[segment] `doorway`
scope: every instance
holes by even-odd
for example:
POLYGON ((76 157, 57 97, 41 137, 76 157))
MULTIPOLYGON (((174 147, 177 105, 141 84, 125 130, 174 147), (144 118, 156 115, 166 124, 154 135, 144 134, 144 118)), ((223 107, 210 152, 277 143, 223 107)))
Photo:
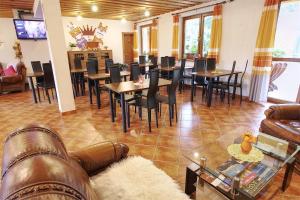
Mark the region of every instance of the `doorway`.
POLYGON ((134 57, 133 52, 133 33, 131 32, 124 32, 122 33, 123 43, 123 58, 124 64, 129 64, 133 62, 134 60, 133 55, 134 57))

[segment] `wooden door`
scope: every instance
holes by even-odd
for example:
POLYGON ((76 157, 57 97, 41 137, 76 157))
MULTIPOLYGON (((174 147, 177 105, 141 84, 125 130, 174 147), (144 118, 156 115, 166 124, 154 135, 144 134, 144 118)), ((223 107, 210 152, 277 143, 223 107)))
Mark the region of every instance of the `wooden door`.
POLYGON ((123 59, 125 64, 129 64, 133 62, 134 61, 133 48, 133 33, 123 33, 123 59))

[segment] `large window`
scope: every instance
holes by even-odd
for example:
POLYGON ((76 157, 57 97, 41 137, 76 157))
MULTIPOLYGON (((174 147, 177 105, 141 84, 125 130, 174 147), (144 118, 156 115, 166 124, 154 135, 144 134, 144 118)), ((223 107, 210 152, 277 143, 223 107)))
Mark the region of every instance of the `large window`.
POLYGON ((292 1, 282 1, 280 7, 277 25, 275 41, 275 46, 273 54, 274 60, 284 60, 288 61, 295 60, 299 59, 300 62, 300 22, 299 24, 300 16, 300 0, 294 0, 292 1))
POLYGON ((299 21, 300 17, 300 0, 292 0, 288 1, 281 1, 278 18, 277 25, 275 40, 275 45, 273 55, 273 65, 271 74, 270 79, 269 91, 268 96, 273 99, 294 102, 296 101, 298 92, 299 91, 300 81, 299 77, 300 71, 300 25, 299 21))
POLYGON ((188 17, 183 18, 183 28, 184 26, 183 33, 183 57, 190 59, 194 59, 193 58, 198 56, 202 57, 206 57, 208 52, 210 40, 212 22, 213 16, 212 18, 212 13, 205 13, 207 14, 196 15, 188 17))
POLYGON ((151 25, 143 25, 145 26, 141 26, 141 46, 142 54, 145 55, 149 55, 151 50, 150 48, 151 34, 151 25))

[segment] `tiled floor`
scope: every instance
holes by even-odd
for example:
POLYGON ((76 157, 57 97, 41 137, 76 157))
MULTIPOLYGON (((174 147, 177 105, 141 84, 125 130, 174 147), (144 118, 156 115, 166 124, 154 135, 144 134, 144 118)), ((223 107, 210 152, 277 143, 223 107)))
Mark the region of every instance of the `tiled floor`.
MULTIPOLYGON (((119 107, 117 113, 117 118, 115 123, 111 123, 108 96, 106 93, 102 93, 102 107, 99 111, 95 105, 89 105, 87 96, 76 98, 76 102, 77 112, 66 116, 61 116, 58 110, 57 103, 50 104, 45 100, 39 104, 34 104, 30 92, 9 94, 0 96, 0 142, 2 143, 9 132, 26 124, 33 123, 40 123, 48 125, 60 133, 66 145, 69 150, 74 150, 84 146, 105 140, 111 140, 126 143, 130 148, 130 155, 140 155, 146 158, 153 160, 156 165, 180 183, 183 188, 185 177, 185 167, 189 162, 182 156, 182 152, 201 146, 204 147, 216 142, 221 145, 226 145, 231 143, 233 139, 240 135, 245 131, 250 130, 257 131, 259 127, 260 122, 264 117, 263 112, 267 107, 253 103, 245 102, 241 105, 236 100, 230 108, 226 103, 222 103, 215 97, 213 105, 209 110, 199 96, 194 103, 190 103, 190 91, 187 89, 183 94, 179 94, 177 99, 178 103, 178 123, 174 122, 172 127, 169 126, 167 107, 164 105, 162 116, 159 120, 159 128, 156 128, 153 121, 152 132, 148 133, 146 110, 144 110, 143 121, 139 121, 137 116, 132 111, 131 122, 131 127, 126 135, 123 133, 121 127, 121 117, 119 107)), ((275 179, 272 185, 263 195, 261 199, 300 199, 300 176, 295 174, 290 187, 286 192, 282 193, 279 188, 282 178, 282 172, 275 179)), ((204 192, 198 191, 198 198, 204 195, 205 197, 200 199, 215 199, 214 192, 204 192)), ((2 157, 2 147, 0 147, 0 156, 2 157)), ((201 96, 201 90, 196 94, 201 96)))

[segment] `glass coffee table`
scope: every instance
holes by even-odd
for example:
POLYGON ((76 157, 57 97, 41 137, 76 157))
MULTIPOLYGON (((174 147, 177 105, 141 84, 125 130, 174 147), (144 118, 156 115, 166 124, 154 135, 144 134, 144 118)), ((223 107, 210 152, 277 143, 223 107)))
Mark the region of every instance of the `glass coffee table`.
MULTIPOLYGON (((221 145, 217 142, 205 147, 200 147, 190 151, 182 152, 185 158, 193 162, 186 168, 186 174, 185 193, 189 195, 195 195, 197 185, 201 187, 205 184, 210 186, 219 193, 229 199, 236 199, 241 200, 256 199, 263 190, 266 189, 269 184, 279 171, 286 166, 285 173, 282 183, 282 189, 284 192, 289 185, 291 180, 296 160, 295 157, 300 150, 300 146, 266 134, 258 133, 257 142, 252 146, 259 154, 260 161, 246 160, 248 161, 242 161, 231 155, 228 150, 230 147, 221 145)), ((231 146, 238 146, 241 142, 243 138, 236 138, 231 146)), ((256 154, 253 158, 255 159, 256 154)))

